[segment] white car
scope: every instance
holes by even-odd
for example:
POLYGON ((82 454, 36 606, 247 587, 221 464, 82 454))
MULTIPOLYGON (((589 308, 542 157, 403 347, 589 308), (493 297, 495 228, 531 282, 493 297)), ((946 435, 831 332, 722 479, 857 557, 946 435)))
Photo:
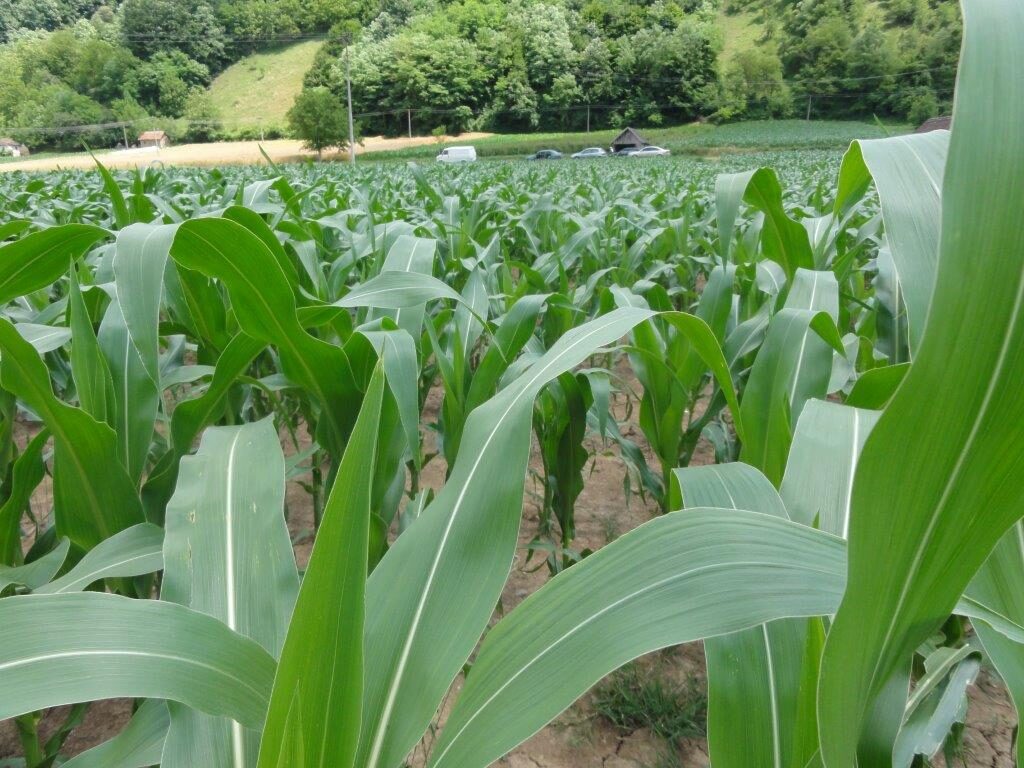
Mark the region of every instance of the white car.
POLYGON ((455 163, 460 162, 472 162, 477 160, 477 154, 474 146, 455 146, 443 149, 436 157, 437 162, 455 163))
POLYGON ((604 149, 599 147, 593 147, 582 150, 571 155, 572 159, 586 159, 597 158, 606 156, 606 153, 604 149))
POLYGON ((655 146, 648 146, 631 153, 628 157, 634 158, 668 156, 672 155, 671 154, 670 150, 655 146))

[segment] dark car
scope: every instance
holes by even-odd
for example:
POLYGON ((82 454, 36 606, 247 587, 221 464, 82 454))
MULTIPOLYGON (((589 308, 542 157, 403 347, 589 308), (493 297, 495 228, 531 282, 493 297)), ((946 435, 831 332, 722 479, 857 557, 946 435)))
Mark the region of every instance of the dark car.
POLYGON ((612 152, 612 157, 627 157, 633 154, 639 150, 635 147, 626 147, 619 149, 612 152))
POLYGON ((555 160, 563 157, 562 153, 556 150, 550 149, 544 149, 530 155, 525 159, 530 160, 555 160))

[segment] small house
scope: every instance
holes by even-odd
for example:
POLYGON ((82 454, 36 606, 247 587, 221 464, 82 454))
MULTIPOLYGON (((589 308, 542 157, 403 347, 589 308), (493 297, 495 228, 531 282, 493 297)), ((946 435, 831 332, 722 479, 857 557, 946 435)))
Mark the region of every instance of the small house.
POLYGON ((613 141, 611 145, 611 149, 613 153, 625 150, 638 150, 650 144, 636 131, 630 127, 626 127, 613 141))
POLYGON ((925 133, 938 130, 949 130, 951 125, 951 116, 940 116, 928 119, 917 128, 916 133, 925 133))
POLYGON ((159 130, 154 130, 141 133, 138 138, 139 147, 149 147, 164 148, 170 145, 170 141, 165 131, 159 130))
POLYGON ((0 138, 0 156, 13 157, 27 157, 30 153, 28 147, 13 139, 4 137, 6 138, 0 138))

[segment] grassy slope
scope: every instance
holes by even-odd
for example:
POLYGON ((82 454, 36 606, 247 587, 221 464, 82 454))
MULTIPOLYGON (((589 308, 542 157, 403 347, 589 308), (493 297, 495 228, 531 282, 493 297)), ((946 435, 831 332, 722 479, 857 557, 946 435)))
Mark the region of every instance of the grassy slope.
POLYGON ((723 47, 719 58, 722 63, 727 62, 735 53, 756 47, 763 32, 756 13, 748 11, 733 13, 726 13, 723 7, 718 14, 718 24, 722 34, 723 47))
POLYGON ((233 64, 216 78, 210 88, 210 93, 229 130, 237 127, 254 126, 284 126, 286 114, 302 87, 303 77, 311 66, 322 41, 306 41, 252 54, 233 64))

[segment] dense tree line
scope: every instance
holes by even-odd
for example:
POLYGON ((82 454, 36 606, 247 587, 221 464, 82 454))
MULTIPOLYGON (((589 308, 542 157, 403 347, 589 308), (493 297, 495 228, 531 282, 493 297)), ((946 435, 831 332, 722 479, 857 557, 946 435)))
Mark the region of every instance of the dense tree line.
MULTIPOLYGON (((949 109, 960 41, 959 7, 949 0, 707 0, 649 0, 645 3, 603 0, 385 0, 373 18, 364 16, 348 51, 355 109, 366 133, 407 131, 410 109, 416 129, 565 130, 628 124, 653 125, 703 118, 722 120, 789 116, 809 109, 815 117, 881 116, 919 121, 949 109), (757 44, 727 56, 722 53, 722 13, 749 16, 761 33, 757 44)), ((343 97, 346 47, 340 42, 324 48, 306 80, 308 88, 326 87, 343 97)))
POLYGON ((466 130, 566 130, 629 124, 646 126, 704 118, 722 120, 802 115, 809 107, 814 117, 877 116, 919 120, 946 110, 952 93, 960 32, 959 11, 952 0, 485 0, 12 0, 0 4, 0 133, 12 133, 30 145, 63 148, 118 142, 121 130, 72 128, 125 121, 152 124, 184 118, 183 138, 202 139, 217 135, 222 127, 205 90, 215 75, 231 62, 271 41, 322 34, 327 39, 306 79, 306 86, 343 98, 347 60, 361 132, 399 134, 411 127, 416 133, 466 130), (761 34, 755 45, 724 54, 723 24, 730 14, 743 14, 761 34))

